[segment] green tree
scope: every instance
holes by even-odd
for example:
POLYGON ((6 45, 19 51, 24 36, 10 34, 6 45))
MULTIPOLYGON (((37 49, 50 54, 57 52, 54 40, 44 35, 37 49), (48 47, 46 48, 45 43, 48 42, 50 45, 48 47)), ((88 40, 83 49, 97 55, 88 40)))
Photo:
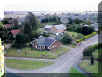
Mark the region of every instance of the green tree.
POLYGON ((29 42, 31 37, 32 37, 32 30, 31 26, 27 23, 25 23, 24 26, 24 33, 26 37, 27 41, 26 39, 26 42, 29 42))
POLYGON ((30 27, 31 25, 32 30, 38 31, 36 30, 39 28, 40 24, 36 17, 32 12, 28 12, 28 14, 25 19, 25 22, 29 24, 30 27))
POLYGON ((23 34, 19 34, 16 36, 15 45, 13 45, 17 48, 23 48, 24 47, 26 42, 25 37, 25 35, 23 34))
POLYGON ((25 37, 30 39, 28 40, 30 40, 34 33, 35 34, 36 34, 39 27, 40 27, 40 23, 37 19, 35 15, 31 12, 28 12, 28 14, 25 18, 24 25, 24 34, 27 36, 25 37))
POLYGON ((74 20, 74 23, 79 24, 83 22, 83 21, 77 18, 74 20))
POLYGON ((0 28, 4 27, 3 26, 2 22, 0 22, 0 28))
POLYGON ((64 44, 71 44, 72 42, 72 37, 70 36, 66 33, 65 32, 63 39, 61 39, 61 42, 64 44))

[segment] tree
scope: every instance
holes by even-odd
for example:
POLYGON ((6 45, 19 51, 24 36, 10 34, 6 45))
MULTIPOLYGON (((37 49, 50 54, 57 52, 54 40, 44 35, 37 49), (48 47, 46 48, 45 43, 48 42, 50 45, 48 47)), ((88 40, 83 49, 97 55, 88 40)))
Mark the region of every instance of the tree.
POLYGON ((93 27, 89 27, 85 26, 83 27, 79 30, 80 32, 81 33, 85 35, 92 34, 90 33, 94 32, 94 28, 93 27))
POLYGON ((24 33, 25 35, 27 40, 25 41, 29 42, 31 37, 32 37, 32 30, 31 26, 27 23, 25 23, 24 28, 24 33))
POLYGON ((23 34, 19 34, 16 36, 15 45, 13 45, 17 48, 23 48, 26 42, 25 37, 25 35, 23 34))
POLYGON ((12 19, 12 23, 14 26, 18 26, 18 20, 15 18, 12 19))
POLYGON ((0 28, 3 28, 3 25, 1 21, 0 24, 0 28))
POLYGON ((32 12, 28 12, 28 14, 25 19, 25 22, 28 23, 29 26, 31 26, 32 30, 36 30, 35 31, 39 28, 40 24, 36 17, 32 12))
POLYGON ((25 18, 24 25, 24 33, 26 36, 26 38, 29 38, 29 41, 33 35, 31 34, 35 34, 40 26, 40 23, 35 16, 35 14, 34 16, 32 12, 28 12, 28 14, 25 18))
POLYGON ((63 39, 61 39, 61 42, 64 44, 68 44, 72 43, 72 39, 71 36, 69 36, 66 32, 63 37, 63 39))
POLYGON ((74 20, 75 25, 76 24, 79 24, 83 22, 83 21, 77 18, 74 20))

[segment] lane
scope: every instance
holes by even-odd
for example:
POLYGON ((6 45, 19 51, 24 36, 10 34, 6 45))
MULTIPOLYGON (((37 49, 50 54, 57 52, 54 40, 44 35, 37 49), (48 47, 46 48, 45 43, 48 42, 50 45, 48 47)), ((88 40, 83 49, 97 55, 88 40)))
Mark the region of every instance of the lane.
POLYGON ((35 58, 31 58, 19 57, 5 57, 5 59, 9 59, 13 60, 11 59, 20 60, 30 60, 35 61, 39 61, 50 62, 48 61, 54 62, 57 60, 55 59, 43 59, 35 58))

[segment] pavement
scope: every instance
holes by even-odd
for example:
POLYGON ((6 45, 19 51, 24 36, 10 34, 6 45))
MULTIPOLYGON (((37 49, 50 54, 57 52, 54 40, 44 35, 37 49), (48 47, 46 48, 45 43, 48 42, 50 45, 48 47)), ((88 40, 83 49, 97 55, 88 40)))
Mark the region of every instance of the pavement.
POLYGON ((82 42, 80 46, 78 46, 75 48, 73 48, 68 52, 61 56, 56 59, 55 63, 49 66, 38 69, 30 70, 19 70, 6 67, 5 67, 7 72, 10 73, 68 73, 71 67, 76 64, 81 60, 83 51, 84 49, 91 45, 93 45, 97 43, 98 43, 98 35, 97 35, 93 37, 88 39, 87 40, 82 42))
POLYGON ((31 58, 19 57, 5 57, 5 59, 9 59, 13 60, 11 59, 20 60, 26 60, 37 61, 50 62, 55 62, 57 60, 55 59, 45 59, 35 58, 31 58))

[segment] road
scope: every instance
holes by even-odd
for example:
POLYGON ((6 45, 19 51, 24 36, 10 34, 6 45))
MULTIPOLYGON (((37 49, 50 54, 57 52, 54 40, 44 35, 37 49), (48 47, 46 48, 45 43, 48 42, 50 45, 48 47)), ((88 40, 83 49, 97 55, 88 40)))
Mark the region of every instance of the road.
POLYGON ((45 59, 35 58, 31 58, 19 57, 5 57, 5 59, 9 59, 13 60, 11 59, 20 60, 26 60, 37 61, 50 62, 55 62, 57 60, 55 59, 45 59))
POLYGON ((34 70, 21 70, 13 69, 6 67, 6 71, 10 73, 68 73, 71 67, 79 62, 82 57, 83 50, 89 46, 94 44, 98 43, 98 35, 97 35, 93 37, 88 39, 87 40, 82 42, 81 45, 76 47, 77 48, 73 48, 67 53, 66 53, 58 58, 57 58, 55 63, 49 66, 34 70))

